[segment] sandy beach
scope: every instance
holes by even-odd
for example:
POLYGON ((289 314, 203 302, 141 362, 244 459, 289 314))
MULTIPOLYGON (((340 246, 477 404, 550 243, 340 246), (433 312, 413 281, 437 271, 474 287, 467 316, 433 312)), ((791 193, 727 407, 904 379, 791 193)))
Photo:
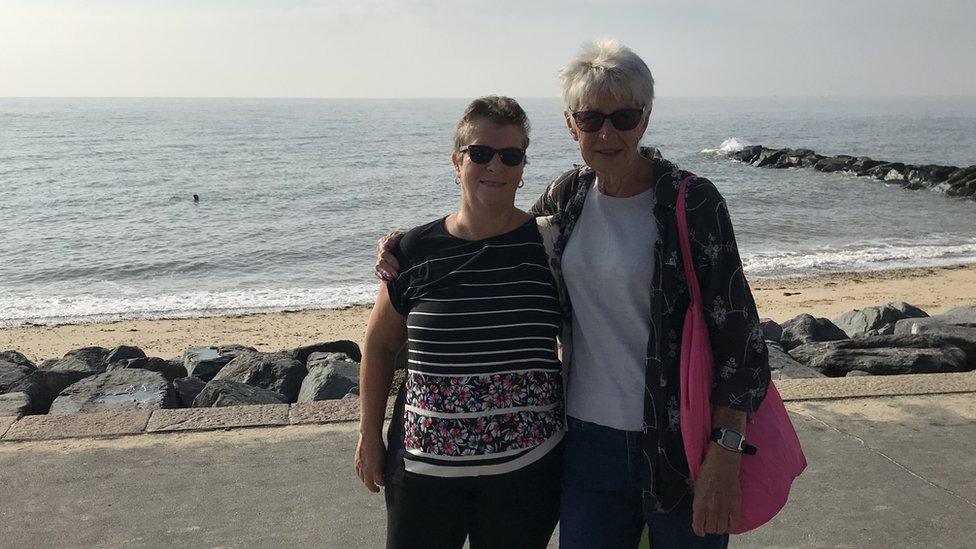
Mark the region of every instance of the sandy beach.
MULTIPOLYGON (((323 341, 348 339, 361 344, 370 307, 357 307, 176 320, 136 320, 60 326, 24 326, 0 329, 0 350, 16 349, 36 361, 59 357, 71 349, 94 345, 112 347, 123 344, 139 346, 151 356, 174 357, 189 347, 235 343, 252 346, 265 352, 323 341)), ((832 318, 852 309, 881 304, 891 301, 906 301, 934 315, 956 306, 976 303, 976 264, 957 266, 830 274, 821 276, 768 280, 753 280, 751 284, 761 316, 782 322, 802 313, 832 318)))

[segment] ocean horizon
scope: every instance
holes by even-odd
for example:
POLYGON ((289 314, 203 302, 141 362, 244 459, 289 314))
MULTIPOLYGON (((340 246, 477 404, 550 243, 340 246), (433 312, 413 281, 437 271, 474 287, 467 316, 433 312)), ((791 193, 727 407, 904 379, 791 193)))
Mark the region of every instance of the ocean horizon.
MULTIPOLYGON (((0 186, 5 201, 0 233, 0 326, 71 323, 140 318, 182 318, 371 304, 377 284, 372 275, 373 243, 388 230, 413 226, 450 213, 459 203, 449 158, 454 126, 468 99, 119 98, 0 98, 0 186)), ((912 191, 871 179, 804 169, 766 170, 728 160, 726 151, 749 144, 811 148, 822 154, 851 154, 898 162, 965 166, 976 164, 976 98, 959 96, 843 97, 701 97, 658 97, 645 142, 682 167, 712 180, 727 199, 747 275, 753 279, 976 262, 976 201, 949 197, 929 190, 912 191)), ((558 98, 522 98, 533 126, 524 188, 519 191, 517 205, 527 209, 553 178, 581 160, 566 131, 558 98)))

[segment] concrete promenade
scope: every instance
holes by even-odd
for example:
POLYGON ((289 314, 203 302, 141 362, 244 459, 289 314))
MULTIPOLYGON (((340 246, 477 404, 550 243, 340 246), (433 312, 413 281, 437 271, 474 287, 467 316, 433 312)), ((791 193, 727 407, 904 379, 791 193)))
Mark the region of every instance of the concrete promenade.
MULTIPOLYGON (((356 400, 305 405, 159 411, 151 413, 0 418, 0 547, 306 547, 371 548, 383 546, 385 518, 382 496, 367 492, 353 475, 351 461, 356 439, 356 400)), ((810 465, 797 481, 788 507, 773 522, 755 532, 733 538, 732 547, 976 547, 976 373, 779 381, 777 385, 787 401, 810 465)))

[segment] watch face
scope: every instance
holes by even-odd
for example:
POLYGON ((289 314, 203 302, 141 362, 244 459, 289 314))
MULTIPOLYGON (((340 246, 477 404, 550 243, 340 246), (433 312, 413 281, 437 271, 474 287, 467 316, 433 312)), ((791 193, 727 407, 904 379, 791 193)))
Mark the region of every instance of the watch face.
POLYGON ((733 448, 739 448, 741 444, 742 440, 742 435, 734 431, 729 430, 725 430, 724 433, 723 440, 722 438, 723 445, 733 448))

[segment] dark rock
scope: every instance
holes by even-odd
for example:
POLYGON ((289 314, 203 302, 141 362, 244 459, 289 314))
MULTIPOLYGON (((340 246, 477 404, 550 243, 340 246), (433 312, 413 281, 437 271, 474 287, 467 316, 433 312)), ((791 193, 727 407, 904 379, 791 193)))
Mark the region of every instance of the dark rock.
POLYGON ((68 352, 62 359, 45 361, 38 370, 42 373, 46 387, 42 395, 31 395, 36 407, 45 403, 49 405, 63 390, 85 378, 106 372, 106 364, 105 360, 110 351, 101 347, 87 347, 68 352))
POLYGON ((889 335, 894 333, 895 323, 905 318, 928 317, 927 313, 918 308, 904 302, 891 302, 885 305, 869 307, 850 311, 832 320, 832 322, 844 331, 849 338, 858 335, 889 335))
MULTIPOLYGON (((70 385, 88 377, 88 373, 73 371, 47 370, 24 364, 17 364, 0 360, 0 393, 24 392, 30 397, 31 413, 36 414, 45 414, 60 392, 70 385)), ((57 364, 62 359, 45 362, 42 366, 57 364)))
POLYGON ((106 363, 110 364, 132 359, 144 358, 147 356, 144 351, 137 347, 131 346, 118 346, 109 353, 106 358, 106 363))
POLYGON ((844 339, 848 337, 844 331, 825 318, 816 318, 808 314, 802 314, 782 324, 783 331, 780 343, 784 349, 788 351, 799 345, 812 342, 831 341, 844 339))
POLYGON ((110 365, 109 370, 118 369, 142 369, 161 373, 167 381, 172 381, 176 379, 189 376, 182 364, 174 364, 168 360, 157 357, 144 357, 121 361, 110 365))
POLYGON ((10 393, 0 394, 0 417, 20 417, 31 412, 31 400, 29 395, 25 392, 12 392, 10 393))
POLYGON ((9 351, 0 352, 0 361, 4 361, 10 363, 27 366, 33 369, 38 367, 24 355, 14 350, 7 350, 9 351))
POLYGON ((731 153, 731 157, 736 160, 741 162, 750 163, 754 162, 762 151, 763 147, 759 145, 747 147, 739 151, 731 153))
POLYGON ((940 315, 933 317, 950 324, 962 326, 976 327, 976 305, 967 305, 953 308, 940 315))
POLYGON ((886 163, 885 161, 875 160, 863 156, 861 157, 857 157, 850 165, 847 169, 859 176, 863 176, 868 175, 869 170, 886 163))
POLYGON ((173 385, 179 400, 184 407, 192 407, 194 400, 199 393, 203 390, 207 383, 196 377, 192 376, 188 376, 173 380, 173 385))
POLYGON ((813 166, 815 170, 829 173, 830 172, 842 171, 847 169, 854 161, 853 157, 846 155, 836 155, 838 156, 824 158, 819 161, 813 166))
POLYGON ((812 155, 802 156, 801 167, 808 168, 812 168, 819 162, 825 158, 823 155, 815 154, 810 154, 812 155))
POLYGON ((263 388, 228 380, 220 380, 216 379, 209 382, 193 400, 193 407, 218 407, 240 405, 271 404, 283 404, 288 402, 280 394, 263 388))
POLYGON ((80 360, 90 365, 91 368, 102 368, 102 372, 107 362, 107 357, 111 351, 107 348, 94 346, 77 349, 70 351, 64 355, 64 359, 73 358, 80 360))
POLYGON ((297 360, 304 364, 308 361, 308 357, 313 353, 319 352, 324 353, 343 353, 356 362, 361 362, 362 358, 362 354, 358 345, 354 342, 346 340, 341 340, 337 341, 324 343, 319 343, 294 349, 287 352, 297 360))
POLYGON ((971 166, 957 169, 951 173, 946 182, 947 186, 945 193, 949 196, 976 198, 976 164, 971 166))
POLYGON ((190 376, 198 377, 204 381, 210 381, 217 375, 219 371, 235 357, 231 356, 221 355, 218 347, 200 347, 188 349, 184 352, 183 359, 183 365, 190 376))
POLYGON ((790 379, 820 378, 825 376, 819 372, 801 364, 794 359, 780 347, 775 344, 767 344, 769 363, 771 374, 773 380, 790 379))
POLYGON ((976 327, 971 327, 964 325, 954 325, 943 322, 937 317, 921 319, 908 319, 897 321, 894 331, 895 335, 928 335, 937 337, 944 341, 961 349, 966 355, 967 370, 976 369, 976 327))
POLYGON ((342 399, 353 388, 359 386, 359 363, 352 360, 346 355, 341 353, 313 353, 308 360, 308 374, 303 381, 296 402, 308 402, 320 400, 342 399))
POLYGON ((45 361, 40 368, 47 371, 70 372, 80 375, 78 379, 105 372, 107 364, 106 359, 110 351, 101 347, 87 347, 70 351, 60 359, 52 361, 45 361))
POLYGON ((947 181, 949 177, 957 168, 952 166, 930 165, 922 165, 920 166, 914 166, 906 172, 906 178, 910 183, 917 184, 921 184, 930 187, 947 181))
POLYGON ((306 366, 285 352, 275 353, 248 353, 240 354, 229 363, 215 376, 213 380, 228 380, 263 388, 279 393, 288 402, 295 402, 303 380, 307 373, 306 366))
POLYGON ((764 340, 771 341, 778 343, 780 342, 783 332, 782 327, 774 321, 769 319, 760 319, 760 326, 764 335, 764 340))
POLYGON ((259 351, 256 348, 237 344, 229 344, 227 345, 222 345, 217 348, 219 354, 222 356, 234 358, 246 353, 255 353, 259 351))
POLYGON ((752 163, 758 167, 786 167, 784 166, 780 166, 780 162, 787 157, 787 150, 781 149, 763 149, 756 160, 752 163))
POLYGON ((31 413, 38 414, 46 413, 51 404, 62 389, 82 378, 73 373, 51 372, 35 368, 27 364, 15 364, 11 362, 0 360, 0 393, 24 392, 30 397, 31 413))
POLYGON ((966 355, 962 350, 938 337, 922 335, 901 336, 895 335, 861 337, 838 341, 809 343, 792 349, 789 354, 799 362, 826 375, 834 377, 843 376, 854 370, 861 370, 876 375, 953 372, 966 371, 966 355))
POLYGON ((15 363, 4 360, 0 360, 0 394, 11 392, 22 391, 22 388, 27 381, 38 370, 30 364, 15 363))
POLYGON ((886 180, 888 175, 893 171, 902 175, 902 179, 905 172, 905 164, 897 162, 891 162, 889 163, 884 163, 867 170, 866 174, 880 180, 886 180))
POLYGON ((135 369, 118 369, 88 377, 66 388, 51 404, 50 414, 61 414, 140 410, 151 410, 175 407, 174 396, 168 383, 159 373, 135 369))

